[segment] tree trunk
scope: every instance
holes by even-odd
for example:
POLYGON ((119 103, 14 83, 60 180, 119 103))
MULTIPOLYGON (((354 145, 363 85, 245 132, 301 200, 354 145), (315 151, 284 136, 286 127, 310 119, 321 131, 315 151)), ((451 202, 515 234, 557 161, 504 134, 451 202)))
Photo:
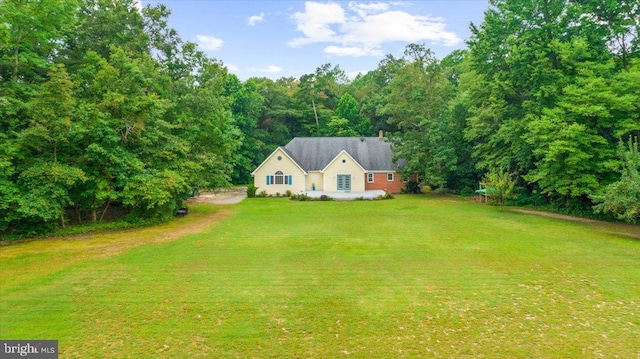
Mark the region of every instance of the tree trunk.
POLYGON ((110 204, 110 200, 108 200, 104 210, 103 213, 102 213, 99 221, 102 222, 103 219, 108 209, 110 204))
POLYGON ((319 129, 319 124, 318 117, 315 104, 313 97, 311 97, 313 110, 314 112, 315 120, 317 129, 319 129))
POLYGON ((21 40, 21 31, 18 31, 17 39, 16 44, 14 50, 14 67, 12 76, 13 80, 17 80, 18 79, 19 59, 19 44, 21 40))
POLYGON ((75 212, 78 224, 81 224, 82 222, 82 217, 80 207, 81 206, 77 205, 75 207, 75 212))
MULTIPOLYGON (((61 226, 64 230, 65 226, 65 220, 64 213, 63 211, 60 216, 61 226)), ((64 209, 62 210, 64 211, 64 209)))

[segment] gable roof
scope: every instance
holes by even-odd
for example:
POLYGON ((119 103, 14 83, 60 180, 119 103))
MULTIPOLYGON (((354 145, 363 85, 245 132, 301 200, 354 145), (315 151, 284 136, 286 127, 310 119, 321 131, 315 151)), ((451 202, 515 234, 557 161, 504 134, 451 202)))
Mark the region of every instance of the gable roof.
POLYGON ((357 160, 354 159, 347 151, 343 150, 321 170, 323 172, 334 162, 340 157, 343 153, 352 160, 364 171, 366 171, 365 168, 362 167, 357 160))
POLYGON ((257 171, 272 157, 280 150, 297 166, 306 176, 306 172, 299 164, 283 146, 280 146, 273 151, 255 170, 250 173, 253 177, 257 171))
POLYGON ((367 171, 394 171, 399 167, 392 161, 393 155, 390 143, 377 137, 296 137, 283 147, 285 152, 306 171, 321 171, 343 151, 347 152, 361 167, 367 171))

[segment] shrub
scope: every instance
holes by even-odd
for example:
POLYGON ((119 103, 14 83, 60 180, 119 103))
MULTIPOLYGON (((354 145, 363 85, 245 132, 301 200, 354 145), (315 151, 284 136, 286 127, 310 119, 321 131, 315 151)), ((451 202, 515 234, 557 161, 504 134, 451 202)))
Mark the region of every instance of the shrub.
POLYGON ((255 198, 258 187, 253 184, 249 184, 247 187, 246 193, 248 198, 255 198))
POLYGON ((265 198, 268 197, 267 191, 265 190, 264 190, 260 192, 258 196, 261 197, 265 198))
POLYGON ((409 181, 407 184, 406 189, 406 193, 415 194, 420 193, 420 187, 418 183, 414 181, 409 181))
POLYGON ((291 190, 287 190, 285 193, 286 198, 287 197, 291 197, 292 195, 292 194, 291 190))
POLYGON ((387 193, 382 197, 385 199, 393 199, 396 197, 391 193, 387 193))
POLYGON ((460 189, 460 195, 464 197, 468 197, 474 195, 474 190, 468 187, 464 187, 461 191, 460 189))

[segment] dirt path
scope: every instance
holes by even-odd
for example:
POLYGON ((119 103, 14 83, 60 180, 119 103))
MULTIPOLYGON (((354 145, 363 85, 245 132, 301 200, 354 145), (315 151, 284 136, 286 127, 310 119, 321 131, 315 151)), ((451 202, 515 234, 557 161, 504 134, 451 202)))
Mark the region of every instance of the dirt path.
MULTIPOLYGON (((531 210, 515 208, 511 208, 510 211, 514 212, 539 215, 547 217, 556 218, 573 221, 585 223, 596 223, 600 221, 591 219, 585 218, 566 215, 556 213, 540 211, 531 210)), ((607 223, 606 221, 601 223, 607 223)))
POLYGON ((38 238, 34 240, 18 241, 8 245, 0 246, 0 268, 12 270, 11 266, 19 265, 21 270, 16 270, 14 275, 4 278, 0 284, 0 290, 22 283, 44 274, 65 269, 72 265, 89 260, 102 259, 123 253, 137 247, 174 241, 195 233, 201 233, 233 214, 233 209, 222 207, 214 211, 194 211, 186 216, 173 220, 169 223, 149 227, 91 234, 76 235, 64 237, 38 238))
POLYGON ((628 237, 640 239, 640 226, 628 224, 602 221, 579 217, 572 216, 549 212, 539 211, 517 208, 511 208, 510 211, 520 213, 537 215, 554 218, 590 224, 604 232, 611 234, 620 235, 628 237))
POLYGON ((16 248, 27 246, 33 247, 32 253, 37 252, 43 243, 41 251, 47 251, 53 248, 66 249, 81 247, 102 254, 108 253, 110 254, 119 253, 127 249, 151 243, 167 242, 181 238, 193 233, 201 233, 233 213, 230 209, 223 208, 213 213, 195 211, 186 216, 174 219, 169 223, 147 227, 116 231, 84 234, 59 237, 35 238, 15 241, 1 246, 0 258, 10 256, 13 249, 23 253, 23 249, 16 248))
MULTIPOLYGON (((187 216, 179 218, 169 223, 157 226, 127 230, 122 230, 111 232, 103 232, 95 234, 86 234, 61 237, 50 237, 46 238, 38 237, 22 240, 18 240, 10 242, 0 241, 0 247, 28 242, 39 241, 44 241, 50 244, 57 241, 88 241, 98 238, 107 238, 123 236, 140 238, 143 234, 154 238, 153 240, 142 243, 138 241, 133 241, 125 244, 129 246, 136 246, 151 242, 158 242, 180 238, 189 234, 201 232, 227 216, 232 212, 227 209, 222 209, 214 214, 206 213, 191 212, 187 216)), ((197 197, 190 198, 187 202, 190 204, 200 204, 205 203, 219 205, 235 204, 241 202, 246 196, 246 187, 240 187, 238 188, 228 189, 215 192, 205 192, 197 197)))
POLYGON ((226 189, 218 191, 212 192, 203 192, 198 196, 190 198, 187 202, 190 203, 198 203, 221 204, 235 204, 241 202, 246 196, 246 187, 237 187, 239 188, 226 189))

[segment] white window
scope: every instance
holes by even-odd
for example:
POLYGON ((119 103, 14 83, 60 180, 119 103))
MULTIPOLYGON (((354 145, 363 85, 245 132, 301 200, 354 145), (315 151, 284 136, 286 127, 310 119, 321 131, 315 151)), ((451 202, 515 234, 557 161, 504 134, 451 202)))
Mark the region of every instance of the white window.
POLYGON ((267 175, 266 178, 266 184, 269 185, 278 185, 276 184, 292 185, 293 180, 292 175, 284 175, 282 171, 278 171, 273 175, 267 175))
POLYGON ((393 181, 394 179, 394 173, 387 173, 387 180, 389 181, 393 181))
POLYGON ((274 184, 284 184, 284 177, 283 172, 279 171, 278 170, 275 174, 275 179, 274 184))
POLYGON ((374 174, 372 173, 368 173, 367 175, 367 179, 369 183, 374 183, 374 174))

